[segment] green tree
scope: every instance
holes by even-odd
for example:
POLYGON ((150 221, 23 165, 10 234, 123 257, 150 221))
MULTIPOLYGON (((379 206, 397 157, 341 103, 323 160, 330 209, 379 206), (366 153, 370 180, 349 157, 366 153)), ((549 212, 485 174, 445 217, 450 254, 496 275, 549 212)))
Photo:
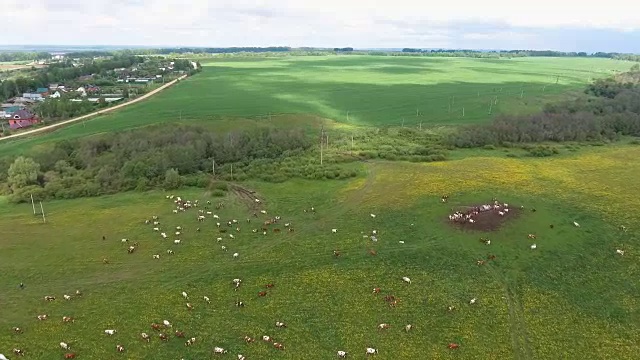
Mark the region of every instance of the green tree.
POLYGON ((40 169, 40 165, 31 158, 27 158, 20 156, 13 162, 8 171, 8 181, 14 191, 25 186, 37 184, 40 169))
POLYGON ((178 170, 174 169, 170 169, 166 171, 165 176, 164 182, 163 184, 165 189, 169 190, 171 189, 175 189, 179 188, 181 183, 181 179, 178 170))

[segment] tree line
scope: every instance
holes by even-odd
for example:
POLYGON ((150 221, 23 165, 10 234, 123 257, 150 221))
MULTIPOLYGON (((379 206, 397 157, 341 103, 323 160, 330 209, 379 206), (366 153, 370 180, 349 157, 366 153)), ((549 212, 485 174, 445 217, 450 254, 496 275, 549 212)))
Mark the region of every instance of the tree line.
POLYGON ((354 172, 345 170, 336 165, 303 164, 297 170, 293 170, 293 159, 300 159, 315 142, 301 130, 269 129, 259 129, 231 132, 223 134, 192 126, 166 124, 147 128, 62 141, 33 150, 16 158, 6 156, 0 159, 0 192, 10 195, 10 199, 16 202, 27 201, 32 193, 35 199, 60 199, 100 195, 132 190, 144 190, 163 187, 168 188, 184 185, 207 187, 211 184, 215 161, 217 179, 240 181, 252 178, 268 181, 282 181, 292 177, 317 178, 343 178, 355 176, 354 172))
POLYGON ((542 112, 533 115, 521 116, 502 116, 487 124, 472 125, 460 129, 446 140, 449 145, 464 148, 491 146, 500 146, 518 143, 556 142, 573 141, 614 141, 623 136, 640 136, 640 66, 635 65, 630 72, 618 76, 596 81, 587 87, 584 95, 572 100, 547 105, 542 112))
POLYGON ((49 59, 53 56, 47 52, 0 52, 0 62, 28 61, 39 60, 44 60, 49 59))

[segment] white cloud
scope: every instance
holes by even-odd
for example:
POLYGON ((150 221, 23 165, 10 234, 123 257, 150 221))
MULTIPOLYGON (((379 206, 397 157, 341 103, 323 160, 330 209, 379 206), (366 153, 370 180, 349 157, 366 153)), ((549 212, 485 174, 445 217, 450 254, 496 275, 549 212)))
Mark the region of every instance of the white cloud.
POLYGON ((519 2, 500 0, 450 0, 439 2, 411 0, 124 0, 2 0, 2 14, 4 19, 16 19, 21 26, 15 26, 15 21, 0 21, 0 44, 86 44, 212 46, 259 46, 282 45, 296 46, 413 47, 468 47, 476 42, 496 42, 494 48, 507 43, 522 48, 545 45, 535 41, 537 34, 548 29, 607 29, 622 32, 633 32, 640 29, 640 3, 627 0, 610 0, 606 2, 590 2, 582 0, 540 0, 533 2, 519 2))

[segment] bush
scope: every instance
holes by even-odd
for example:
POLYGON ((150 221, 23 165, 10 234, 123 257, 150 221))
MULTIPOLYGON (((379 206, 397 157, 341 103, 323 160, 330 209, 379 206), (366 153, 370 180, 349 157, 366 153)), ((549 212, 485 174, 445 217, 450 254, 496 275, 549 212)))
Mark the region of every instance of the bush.
POLYGON ((218 189, 216 189, 211 192, 211 196, 216 197, 222 197, 226 196, 226 192, 222 190, 218 189))
POLYGON ((528 152, 530 156, 539 157, 545 157, 552 156, 560 153, 559 152, 556 147, 546 146, 541 145, 539 146, 533 147, 528 149, 528 152))

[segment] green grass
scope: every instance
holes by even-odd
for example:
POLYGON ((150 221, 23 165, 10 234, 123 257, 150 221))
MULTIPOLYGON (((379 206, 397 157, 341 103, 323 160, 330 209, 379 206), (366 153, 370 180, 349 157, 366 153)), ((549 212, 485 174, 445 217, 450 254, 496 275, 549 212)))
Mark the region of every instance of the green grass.
POLYGON ((568 92, 582 89, 590 80, 630 68, 630 63, 603 59, 561 58, 533 58, 499 59, 388 57, 364 56, 328 56, 324 57, 258 58, 227 59, 205 63, 204 71, 148 100, 119 111, 32 138, 0 142, 0 153, 18 153, 40 143, 167 122, 197 123, 219 128, 270 125, 269 114, 286 114, 287 122, 295 124, 298 117, 305 126, 324 118, 338 123, 359 126, 407 125, 444 126, 486 121, 498 114, 523 114, 537 111, 547 102, 566 97, 568 92), (489 102, 498 98, 489 116, 489 102))
MULTIPOLYGON (((496 151, 468 158, 432 164, 374 161, 366 164, 367 176, 350 181, 291 181, 281 184, 247 183, 261 195, 269 216, 281 215, 281 223, 292 222, 296 232, 264 235, 251 233, 258 220, 245 224, 252 213, 234 197, 226 197, 227 208, 215 212, 223 219, 240 219, 241 232, 217 244, 219 235, 212 218, 198 224, 194 212, 172 214, 173 205, 161 191, 44 203, 48 224, 31 214, 31 205, 0 205, 0 252, 2 300, 0 311, 0 352, 8 353, 13 346, 23 348, 30 359, 62 358, 59 341, 70 342, 81 358, 116 359, 115 344, 126 346, 126 359, 172 358, 210 358, 213 346, 223 346, 234 356, 239 352, 251 359, 330 359, 339 350, 347 350, 353 358, 363 358, 367 345, 379 349, 378 359, 636 359, 640 351, 640 290, 638 283, 638 237, 640 203, 631 194, 640 192, 636 147, 617 146, 546 159, 505 158, 496 151), (514 205, 536 208, 508 222, 500 231, 488 234, 453 230, 445 220, 451 207, 488 201, 495 196, 514 205), (165 318, 201 342, 189 348, 176 338, 165 344, 155 338, 147 345, 137 335, 165 318), (163 230, 185 227, 181 246, 160 238, 143 220, 159 214, 163 230), (260 341, 247 346, 240 337, 269 335, 284 343, 287 350, 279 352, 260 341), (392 310, 370 292, 375 286, 402 299, 400 305, 392 310), (140 250, 129 256, 121 237, 140 242, 140 250), (480 268, 474 262, 490 253, 498 256, 496 261, 480 268), (180 293, 187 291, 197 309, 188 313, 180 293), (538 250, 529 250, 528 233, 537 233, 538 250), (84 296, 66 302, 61 296, 82 289, 84 296), (267 282, 276 283, 265 299, 257 296, 267 282), (375 228, 380 234, 377 244, 362 237, 375 228), (235 277, 243 278, 243 287, 235 293, 230 282, 235 277), (61 316, 75 316, 76 324, 62 324, 61 316), (450 341, 462 344, 454 353, 445 347, 450 341), (116 328, 119 334, 109 339, 102 330, 116 328), (12 325, 24 328, 22 336, 10 333, 12 325), (448 204, 442 204, 438 198, 445 193, 452 195, 448 204), (275 320, 287 322, 288 329, 275 329, 275 320), (384 322, 393 326, 382 333, 375 326, 384 322), (239 298, 248 306, 239 310, 232 304, 239 298), (45 313, 52 318, 39 323, 34 316, 45 313), (493 242, 488 247, 477 240, 487 235, 493 242), (49 304, 42 297, 55 294, 59 299, 49 304), (449 315, 444 309, 454 304, 459 310, 449 315), (403 333, 404 324, 414 324, 413 332, 403 333), (413 283, 407 286, 399 279, 409 275, 413 283), (617 247, 627 251, 624 257, 614 255, 617 247), (312 206, 317 209, 316 215, 302 211, 312 206), (626 234, 617 229, 622 223, 630 229, 626 234), (369 248, 379 251, 375 258, 366 253, 369 248), (472 297, 479 298, 476 306, 467 305, 472 297), (334 249, 341 250, 341 258, 331 256, 334 249), (241 254, 239 260, 231 260, 233 251, 241 254), (201 298, 206 295, 213 300, 209 306, 201 298), (176 252, 172 257, 164 253, 169 247, 176 252), (23 291, 17 288, 21 280, 27 285, 23 291), (101 264, 105 256, 112 264, 101 264), (230 252, 219 249, 223 243, 230 252)), ((217 201, 200 190, 178 191, 184 198, 217 201)))

